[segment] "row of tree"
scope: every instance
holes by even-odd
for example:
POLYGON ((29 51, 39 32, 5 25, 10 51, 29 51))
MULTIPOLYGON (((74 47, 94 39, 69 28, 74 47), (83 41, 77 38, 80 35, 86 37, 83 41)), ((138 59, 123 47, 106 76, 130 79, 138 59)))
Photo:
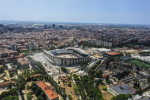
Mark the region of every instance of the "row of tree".
MULTIPOLYGON (((5 91, 5 92, 2 92, 2 94, 0 95, 0 100, 9 96, 18 96, 18 92, 17 93, 18 89, 16 88, 11 89, 8 91, 7 92, 5 91)), ((9 97, 10 99, 11 97, 9 97)), ((12 97, 13 98, 13 97, 12 97)), ((13 99, 12 99, 13 100, 13 99)))
POLYGON ((122 94, 115 96, 110 99, 112 100, 128 100, 128 98, 132 97, 132 94, 122 94))
POLYGON ((124 78, 124 77, 129 75, 130 73, 130 71, 127 70, 123 71, 121 74, 121 72, 114 76, 118 79, 119 79, 119 80, 124 78))
POLYGON ((83 100, 101 100, 102 99, 102 95, 100 90, 99 89, 97 83, 96 85, 96 81, 93 77, 89 76, 82 76, 78 77, 78 76, 74 74, 73 76, 76 83, 75 87, 76 86, 75 94, 78 95, 80 95, 83 100))
POLYGON ((38 100, 46 100, 46 96, 43 90, 39 87, 37 85, 35 82, 32 82, 31 86, 28 88, 32 90, 35 95, 36 95, 38 100))
POLYGON ((7 67, 6 65, 2 65, 0 68, 0 74, 4 73, 4 70, 8 68, 7 67))

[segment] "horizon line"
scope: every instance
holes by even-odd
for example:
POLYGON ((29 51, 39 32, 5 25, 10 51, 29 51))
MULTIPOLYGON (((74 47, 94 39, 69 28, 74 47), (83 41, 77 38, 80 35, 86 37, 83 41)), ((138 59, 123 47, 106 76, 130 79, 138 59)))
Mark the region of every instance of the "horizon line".
POLYGON ((104 23, 96 22, 98 23, 94 22, 69 22, 65 21, 67 22, 61 21, 41 21, 27 20, 0 20, 1 25, 3 23, 1 22, 6 23, 10 23, 8 22, 13 23, 23 22, 30 23, 28 22, 37 23, 45 23, 58 24, 106 24, 119 25, 144 25, 149 26, 150 24, 133 24, 129 23, 131 24, 123 23, 104 23))

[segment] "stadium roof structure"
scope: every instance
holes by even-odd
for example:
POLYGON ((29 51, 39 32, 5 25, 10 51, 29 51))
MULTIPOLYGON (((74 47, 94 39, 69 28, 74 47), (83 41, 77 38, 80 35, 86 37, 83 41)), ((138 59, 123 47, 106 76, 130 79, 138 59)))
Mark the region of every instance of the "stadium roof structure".
POLYGON ((121 82, 120 83, 114 84, 108 87, 110 88, 117 92, 117 93, 122 94, 131 94, 129 93, 133 94, 137 91, 133 88, 121 82))
POLYGON ((89 54, 83 50, 79 48, 69 47, 64 49, 60 49, 50 50, 52 51, 48 52, 54 56, 55 55, 63 54, 67 54, 72 53, 76 51, 77 54, 77 52, 82 54, 86 56, 90 55, 89 54))

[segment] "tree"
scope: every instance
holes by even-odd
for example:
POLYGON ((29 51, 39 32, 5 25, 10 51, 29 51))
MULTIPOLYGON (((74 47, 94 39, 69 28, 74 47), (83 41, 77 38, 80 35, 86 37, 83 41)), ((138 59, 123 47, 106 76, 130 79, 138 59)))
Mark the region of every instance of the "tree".
POLYGON ((61 67, 61 69, 64 73, 68 73, 68 71, 65 67, 61 67))
POLYGON ((139 94, 142 94, 143 92, 141 88, 139 87, 137 90, 138 95, 139 94))
POLYGON ((107 84, 111 84, 112 82, 109 78, 108 74, 106 77, 106 82, 107 84))
POLYGON ((126 94, 121 94, 116 96, 115 96, 110 99, 112 100, 128 100, 128 95, 126 94))
POLYGON ((104 84, 102 79, 98 79, 97 81, 96 79, 96 85, 99 86, 99 84, 103 85, 104 84))
POLYGON ((0 100, 19 100, 18 96, 7 96, 9 97, 5 97, 0 100))
POLYGON ((102 89, 105 91, 107 91, 107 87, 105 86, 104 85, 102 89))
POLYGON ((73 99, 71 95, 68 95, 68 99, 70 100, 74 100, 73 99))
POLYGON ((138 80, 134 80, 134 86, 133 87, 137 89, 139 89, 140 85, 139 81, 138 80))
POLYGON ((28 84, 27 86, 27 90, 30 90, 31 88, 28 84))
POLYGON ((103 77, 103 73, 102 70, 98 70, 100 71, 96 71, 96 77, 98 78, 102 78, 103 77))
POLYGON ((62 96, 64 100, 66 100, 67 95, 66 94, 65 92, 62 96))
POLYGON ((147 80, 148 83, 150 83, 150 77, 148 77, 147 80))
POLYGON ((1 67, 0 68, 0 73, 3 73, 5 69, 5 67, 3 66, 1 67))
POLYGON ((73 75, 74 77, 74 78, 76 85, 74 85, 75 92, 75 94, 77 90, 78 92, 76 93, 80 94, 82 99, 84 100, 88 100, 89 97, 91 100, 101 100, 102 99, 102 95, 100 90, 99 89, 97 85, 95 85, 96 81, 95 82, 94 77, 90 76, 80 76, 80 79, 77 75, 73 75))
POLYGON ((44 97, 40 96, 38 96, 38 100, 45 100, 44 97))
POLYGON ((129 76, 127 75, 131 72, 126 70, 121 73, 119 73, 114 77, 117 77, 119 80, 124 78, 125 76, 129 76))
POLYGON ((32 94, 31 93, 27 93, 27 98, 28 100, 32 100, 32 94))
POLYGON ((71 82, 69 82, 68 85, 69 87, 73 87, 71 85, 71 82))
POLYGON ((45 100, 46 99, 46 95, 45 94, 40 87, 37 86, 36 83, 33 82, 31 86, 31 88, 34 93, 38 98, 38 100, 45 100))
POLYGON ((19 75, 18 78, 18 87, 19 91, 23 91, 21 90, 25 89, 26 80, 25 80, 23 76, 19 75))
POLYGON ((12 88, 12 89, 6 92, 2 92, 2 94, 0 96, 0 100, 5 97, 10 96, 17 96, 18 94, 19 93, 15 91, 18 91, 17 88, 12 88))

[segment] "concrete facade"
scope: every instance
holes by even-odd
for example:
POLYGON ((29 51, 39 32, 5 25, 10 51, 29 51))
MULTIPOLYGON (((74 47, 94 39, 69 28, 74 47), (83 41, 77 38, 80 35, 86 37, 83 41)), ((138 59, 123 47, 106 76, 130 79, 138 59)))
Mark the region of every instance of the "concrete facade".
MULTIPOLYGON (((72 49, 76 51, 76 54, 77 52, 79 56, 80 55, 79 57, 75 58, 67 58, 63 57, 65 58, 61 57, 57 57, 57 56, 50 53, 52 51, 49 52, 45 50, 44 51, 44 55, 48 57, 54 64, 61 66, 71 66, 85 62, 89 61, 90 60, 90 56, 87 54, 81 53, 83 52, 78 52, 78 50, 72 49)), ((67 48, 66 51, 68 50, 67 48)), ((70 48, 69 50, 71 50, 70 48)), ((75 56, 75 53, 74 54, 75 56)))

